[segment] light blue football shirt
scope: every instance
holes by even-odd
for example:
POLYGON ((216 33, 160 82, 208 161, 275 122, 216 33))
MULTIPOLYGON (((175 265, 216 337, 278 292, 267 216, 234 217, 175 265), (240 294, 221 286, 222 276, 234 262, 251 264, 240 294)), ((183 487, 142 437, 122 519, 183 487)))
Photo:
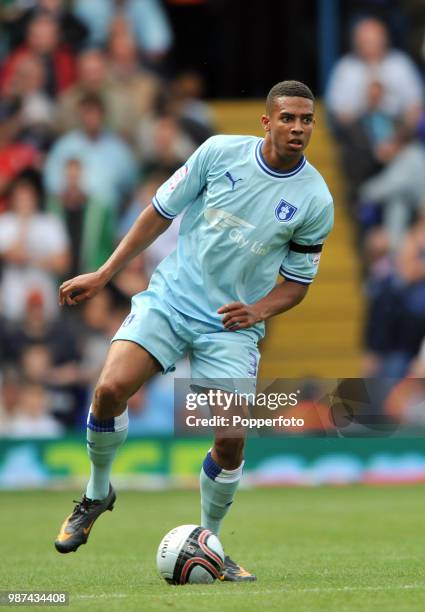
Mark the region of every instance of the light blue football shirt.
MULTIPOLYGON (((181 226, 176 250, 161 262, 152 276, 149 288, 165 298, 177 311, 208 324, 223 332, 222 317, 215 312, 221 306, 234 300, 248 304, 254 303, 272 291, 279 273, 287 280, 307 284, 311 283, 317 271, 320 254, 295 252, 289 248, 290 240, 300 245, 315 245, 323 243, 333 225, 333 205, 331 195, 321 175, 304 157, 290 172, 280 172, 268 166, 262 154, 263 139, 251 136, 218 136, 210 137, 189 159, 186 164, 161 186, 153 200, 154 207, 165 218, 172 219, 185 210, 181 226)), ((260 323, 249 329, 258 337, 264 336, 264 324, 260 323)))

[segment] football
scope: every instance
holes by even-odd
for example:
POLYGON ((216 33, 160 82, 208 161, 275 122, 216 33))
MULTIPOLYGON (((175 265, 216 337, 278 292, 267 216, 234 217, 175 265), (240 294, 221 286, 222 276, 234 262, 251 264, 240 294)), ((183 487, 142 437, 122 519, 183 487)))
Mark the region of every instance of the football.
POLYGON ((202 584, 211 583, 220 576, 223 568, 224 554, 222 546, 218 538, 209 530, 199 525, 182 525, 173 529, 166 534, 160 543, 157 554, 157 565, 159 573, 170 584, 178 585, 189 584, 202 584))

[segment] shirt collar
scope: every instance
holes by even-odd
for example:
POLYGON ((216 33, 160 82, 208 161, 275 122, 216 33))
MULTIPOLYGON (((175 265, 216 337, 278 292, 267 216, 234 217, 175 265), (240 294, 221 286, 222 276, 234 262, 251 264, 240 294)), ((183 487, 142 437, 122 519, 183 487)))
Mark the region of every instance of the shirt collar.
POLYGON ((295 167, 288 171, 280 171, 273 168, 268 165, 263 156, 262 151, 262 147, 264 140, 262 137, 258 142, 255 148, 255 158, 258 165, 263 172, 272 177, 277 178, 288 178, 293 176, 299 173, 303 169, 306 164, 306 159, 303 154, 300 160, 295 167))

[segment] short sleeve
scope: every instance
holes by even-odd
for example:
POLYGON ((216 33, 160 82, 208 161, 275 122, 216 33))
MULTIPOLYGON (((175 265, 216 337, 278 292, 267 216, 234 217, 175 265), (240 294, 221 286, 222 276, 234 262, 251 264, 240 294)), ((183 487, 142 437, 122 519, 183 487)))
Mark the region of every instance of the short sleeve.
POLYGON ((320 208, 320 212, 305 221, 300 227, 296 229, 291 240, 287 254, 283 261, 279 271, 282 276, 287 280, 297 282, 306 285, 310 284, 314 279, 317 273, 323 244, 331 230, 333 225, 333 204, 331 200, 326 206, 320 208))
POLYGON ((204 188, 206 184, 208 172, 208 168, 211 152, 211 146, 214 136, 203 143, 192 155, 185 164, 174 173, 158 190, 152 201, 153 205, 159 214, 168 219, 172 220, 197 198, 204 188))

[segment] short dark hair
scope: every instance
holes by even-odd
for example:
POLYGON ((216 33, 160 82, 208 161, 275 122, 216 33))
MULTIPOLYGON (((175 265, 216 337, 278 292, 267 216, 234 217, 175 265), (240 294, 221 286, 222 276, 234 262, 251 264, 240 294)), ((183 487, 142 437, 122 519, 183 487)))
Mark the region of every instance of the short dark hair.
POLYGON ((289 97, 300 97, 309 99, 314 103, 315 99, 312 92, 308 86, 301 82, 293 80, 287 80, 278 83, 273 86, 269 92, 266 99, 266 108, 267 112, 270 112, 273 106, 275 99, 286 96, 289 97))

